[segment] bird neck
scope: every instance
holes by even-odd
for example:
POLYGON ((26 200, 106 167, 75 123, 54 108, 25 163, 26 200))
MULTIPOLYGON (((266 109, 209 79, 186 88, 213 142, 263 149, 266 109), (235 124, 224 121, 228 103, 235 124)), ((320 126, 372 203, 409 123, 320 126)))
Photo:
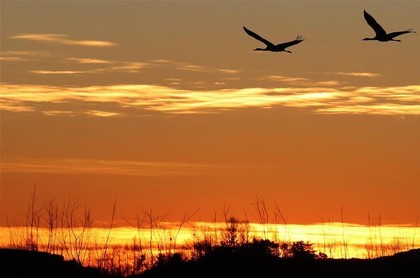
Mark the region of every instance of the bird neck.
POLYGON ((258 48, 254 49, 254 51, 265 51, 268 49, 264 48, 258 48))
POLYGON ((377 38, 365 38, 362 40, 375 40, 377 38))

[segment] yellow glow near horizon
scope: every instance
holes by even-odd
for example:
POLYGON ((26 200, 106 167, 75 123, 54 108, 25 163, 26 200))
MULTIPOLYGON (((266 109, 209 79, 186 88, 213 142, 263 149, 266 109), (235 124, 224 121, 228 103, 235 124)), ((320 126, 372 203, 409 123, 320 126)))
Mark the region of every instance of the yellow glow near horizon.
MULTIPOLYGON (((417 227, 405 225, 392 225, 368 226, 337 222, 330 222, 307 225, 291 224, 274 224, 236 223, 247 231, 248 238, 251 242, 253 238, 268 239, 278 243, 289 243, 300 241, 312 243, 315 251, 324 253, 330 258, 370 258, 391 255, 400 252, 420 247, 420 239, 416 237, 417 227)), ((228 224, 224 223, 196 222, 182 224, 178 222, 162 222, 150 229, 143 227, 136 228, 129 227, 97 228, 90 228, 84 239, 91 248, 103 248, 106 241, 113 248, 132 247, 134 241, 141 245, 145 252, 172 252, 176 250, 190 250, 194 242, 206 239, 216 244, 220 242, 226 234, 225 230, 228 224)), ((25 242, 24 238, 28 236, 29 228, 21 227, 0 227, 0 245, 4 247, 25 242)), ((47 228, 39 228, 39 244, 44 246, 48 244, 48 239, 51 234, 47 228)), ((55 229, 54 234, 55 238, 65 234, 65 230, 55 229)), ((83 232, 81 228, 74 229, 76 235, 83 232)), ((58 238, 54 239, 58 242, 58 238)))

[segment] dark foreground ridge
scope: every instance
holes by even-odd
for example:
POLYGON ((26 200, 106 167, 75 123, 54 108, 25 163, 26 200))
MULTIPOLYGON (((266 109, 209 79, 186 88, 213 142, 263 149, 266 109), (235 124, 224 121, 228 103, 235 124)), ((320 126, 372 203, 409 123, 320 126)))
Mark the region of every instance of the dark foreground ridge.
POLYGON ((353 277, 420 277, 420 249, 414 249, 409 251, 398 253, 392 256, 383 257, 372 259, 319 259, 281 258, 275 257, 265 254, 228 253, 220 254, 214 254, 214 256, 207 256, 195 261, 189 261, 182 263, 176 263, 177 259, 169 260, 166 264, 151 269, 145 272, 141 277, 153 278, 156 277, 270 277, 340 277, 353 277))
POLYGON ((68 261, 64 260, 63 256, 51 254, 44 252, 31 251, 27 250, 9 249, 0 249, 0 277, 11 278, 30 278, 35 277, 40 278, 53 277, 74 278, 78 277, 85 278, 92 278, 113 277, 107 273, 104 273, 97 269, 89 267, 85 267, 74 261, 68 261))
MULTIPOLYGON (((373 259, 330 259, 278 258, 267 253, 251 252, 247 250, 238 251, 227 248, 216 251, 194 260, 183 260, 179 254, 173 254, 140 275, 130 276, 139 278, 160 277, 218 277, 340 277, 420 277, 420 249, 413 249, 409 251, 397 253, 392 256, 381 257, 373 259)), ((11 249, 0 249, 0 277, 119 277, 90 267, 84 267, 73 261, 65 261, 62 256, 41 252, 11 249)))

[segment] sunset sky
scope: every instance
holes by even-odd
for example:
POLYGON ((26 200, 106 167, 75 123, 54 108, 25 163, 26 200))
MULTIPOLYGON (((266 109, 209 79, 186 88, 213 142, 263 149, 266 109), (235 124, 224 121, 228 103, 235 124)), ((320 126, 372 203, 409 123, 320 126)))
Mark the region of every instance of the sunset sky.
POLYGON ((159 1, 7 1, 1 0, 1 103, 1 166, 0 225, 22 223, 35 185, 38 205, 53 199, 57 201, 76 200, 90 207, 96 221, 105 221, 110 218, 114 199, 119 220, 135 216, 139 212, 152 209, 156 214, 168 214, 168 220, 178 220, 197 211, 196 220, 209 221, 225 207, 230 207, 230 213, 240 219, 258 220, 255 201, 262 197, 271 214, 276 203, 289 223, 302 224, 341 219, 343 211, 344 222, 367 224, 369 216, 380 217, 383 223, 417 224, 420 212, 420 1, 159 1), (363 10, 369 12, 388 32, 412 29, 418 32, 400 36, 401 42, 361 41, 366 37, 373 37, 374 33, 363 18, 363 10), (243 25, 276 44, 292 40, 301 34, 305 41, 288 49, 293 53, 252 51, 264 44, 246 35, 243 25))

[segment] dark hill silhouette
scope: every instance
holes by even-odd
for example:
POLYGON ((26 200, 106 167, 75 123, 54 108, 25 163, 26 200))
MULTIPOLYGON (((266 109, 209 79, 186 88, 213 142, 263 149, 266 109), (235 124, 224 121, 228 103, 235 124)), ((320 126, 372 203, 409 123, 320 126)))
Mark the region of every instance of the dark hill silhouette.
POLYGON ((45 252, 39 252, 26 250, 10 249, 0 249, 0 277, 27 278, 37 277, 42 278, 50 277, 73 278, 77 277, 84 278, 95 278, 112 277, 106 273, 102 273, 99 269, 84 267, 74 261, 65 261, 62 256, 50 254, 45 252))
MULTIPOLYGON (((160 255, 158 261, 153 267, 139 275, 130 276, 131 278, 180 277, 186 278, 191 277, 289 277, 316 277, 331 278, 342 277, 346 278, 363 277, 420 277, 420 249, 414 249, 409 251, 397 253, 395 255, 370 259, 331 259, 314 256, 300 256, 288 258, 279 257, 277 251, 279 246, 269 241, 258 241, 252 243, 235 246, 217 246, 205 254, 194 259, 187 260, 180 254, 160 255)), ((49 254, 44 252, 10 249, 0 249, 0 277, 58 277, 71 278, 80 277, 84 278, 117 277, 100 271, 99 269, 84 267, 73 261, 65 261, 62 256, 49 254)))
POLYGON ((280 258, 261 250, 252 251, 246 248, 241 250, 225 247, 219 249, 196 260, 182 261, 182 258, 177 255, 168 258, 162 263, 157 265, 151 269, 136 277, 143 278, 168 277, 287 277, 335 277, 353 278, 356 277, 420 277, 420 249, 399 253, 393 256, 370 259, 314 259, 280 258))

